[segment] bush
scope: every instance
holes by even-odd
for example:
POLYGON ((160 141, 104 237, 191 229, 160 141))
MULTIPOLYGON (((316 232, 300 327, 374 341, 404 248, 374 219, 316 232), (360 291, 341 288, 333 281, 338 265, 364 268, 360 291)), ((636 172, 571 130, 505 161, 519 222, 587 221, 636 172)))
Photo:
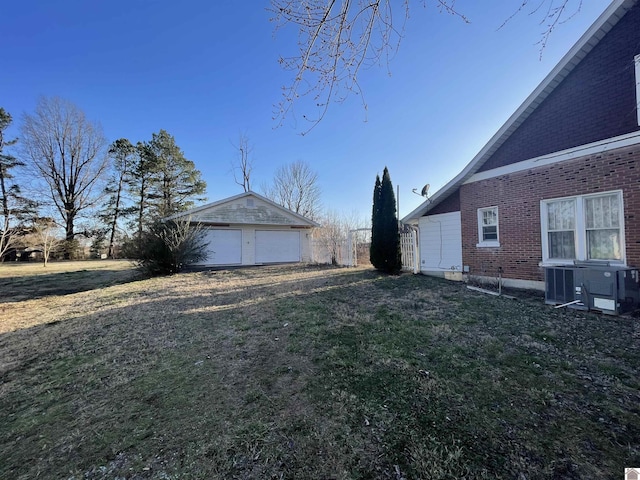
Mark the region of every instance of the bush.
POLYGON ((156 222, 143 236, 142 242, 138 249, 138 266, 147 274, 153 276, 173 274, 179 272, 184 266, 205 259, 207 255, 206 248, 208 244, 203 242, 204 232, 200 224, 191 226, 190 219, 178 221, 166 222, 156 222))

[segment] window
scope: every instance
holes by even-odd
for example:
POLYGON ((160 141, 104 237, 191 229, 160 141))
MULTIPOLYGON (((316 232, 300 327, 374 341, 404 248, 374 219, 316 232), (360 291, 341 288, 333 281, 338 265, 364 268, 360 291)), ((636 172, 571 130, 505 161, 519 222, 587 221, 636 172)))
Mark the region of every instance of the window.
POLYGON ((478 209, 478 228, 479 240, 478 247, 495 247, 500 246, 499 241, 498 209, 499 207, 490 207, 478 209))
POLYGON ((562 200, 550 202, 547 205, 549 256, 550 258, 567 259, 576 259, 575 240, 575 203, 575 199, 569 200, 562 200))
POLYGON ((568 263, 574 260, 603 260, 624 262, 624 245, 622 196, 621 192, 609 192, 602 194, 541 201, 541 208, 543 261, 568 263))

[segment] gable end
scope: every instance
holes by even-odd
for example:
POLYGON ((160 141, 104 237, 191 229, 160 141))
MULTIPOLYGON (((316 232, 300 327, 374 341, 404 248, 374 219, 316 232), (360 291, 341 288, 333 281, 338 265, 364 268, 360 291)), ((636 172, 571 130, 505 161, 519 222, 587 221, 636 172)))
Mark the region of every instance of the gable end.
POLYGON ((531 112, 524 121, 507 132, 508 137, 483 164, 479 171, 485 171, 540 156, 640 130, 637 111, 637 101, 636 57, 640 52, 640 5, 635 4, 620 20, 579 62, 563 80, 558 83, 550 94, 539 103, 533 102, 527 109, 531 112))

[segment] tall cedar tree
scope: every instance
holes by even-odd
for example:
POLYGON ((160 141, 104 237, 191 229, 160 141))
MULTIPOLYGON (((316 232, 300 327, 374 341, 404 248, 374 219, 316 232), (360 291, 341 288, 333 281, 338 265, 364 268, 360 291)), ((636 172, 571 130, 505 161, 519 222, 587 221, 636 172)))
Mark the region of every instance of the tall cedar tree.
POLYGON ((376 232, 380 229, 376 228, 379 223, 380 198, 381 184, 379 175, 376 175, 376 179, 373 194, 372 225, 372 233, 370 249, 370 260, 372 265, 376 268, 382 263, 381 258, 382 258, 381 251, 381 236, 376 232))
POLYGON ((154 133, 148 145, 155 167, 155 212, 156 218, 163 218, 179 212, 185 211, 192 207, 196 201, 205 200, 202 196, 206 189, 206 183, 202 180, 200 171, 195 168, 195 163, 185 158, 184 154, 177 145, 174 138, 164 130, 160 130, 158 134, 154 133))
POLYGON ((398 273, 402 268, 398 221, 396 213, 396 202, 392 184, 387 167, 386 166, 383 173, 382 182, 377 175, 374 190, 372 222, 372 235, 370 257, 371 262, 375 268, 384 272, 394 274, 398 273))

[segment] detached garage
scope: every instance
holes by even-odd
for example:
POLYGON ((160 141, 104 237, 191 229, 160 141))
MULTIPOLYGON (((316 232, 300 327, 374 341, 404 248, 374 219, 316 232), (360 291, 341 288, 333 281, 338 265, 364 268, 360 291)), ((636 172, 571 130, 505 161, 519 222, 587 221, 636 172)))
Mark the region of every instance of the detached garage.
POLYGON ((190 218, 191 223, 201 223, 206 229, 205 240, 208 244, 207 249, 207 258, 197 265, 209 266, 258 265, 262 264, 306 262, 311 261, 311 233, 313 228, 319 226, 316 222, 295 213, 253 192, 248 192, 205 205, 168 218, 181 219, 190 218))

